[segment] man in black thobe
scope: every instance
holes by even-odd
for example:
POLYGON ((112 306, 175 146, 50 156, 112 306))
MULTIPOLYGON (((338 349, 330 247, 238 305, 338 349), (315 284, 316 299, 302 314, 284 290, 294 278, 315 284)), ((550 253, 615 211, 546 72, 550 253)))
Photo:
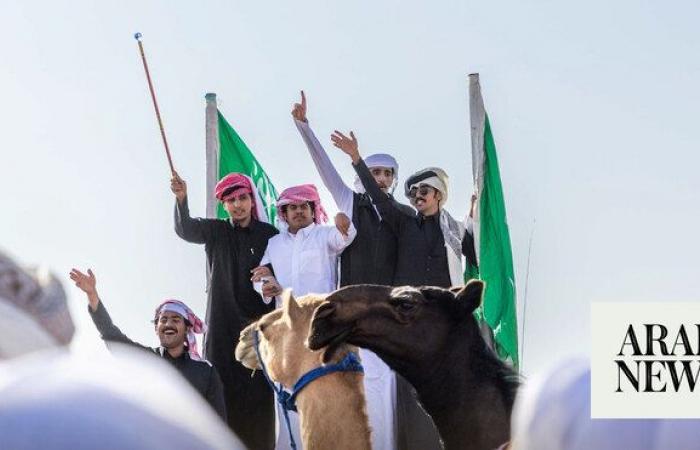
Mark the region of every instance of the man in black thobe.
POLYGON ((161 346, 157 348, 147 347, 130 339, 115 325, 99 297, 96 287, 96 279, 92 271, 88 269, 87 274, 73 268, 69 276, 88 297, 88 311, 103 340, 125 344, 147 351, 162 358, 173 366, 201 395, 225 422, 226 418, 222 383, 216 368, 199 357, 194 334, 202 332, 203 328, 201 321, 184 303, 177 300, 166 300, 157 308, 153 321, 161 346))
MULTIPOLYGON (((421 171, 408 178, 405 183, 407 196, 418 213, 410 215, 396 205, 396 200, 378 187, 371 172, 360 155, 356 139, 353 133, 348 137, 337 131, 332 136, 333 144, 351 157, 354 168, 360 181, 380 215, 384 224, 398 242, 394 279, 387 285, 438 286, 448 288, 454 285, 463 284, 461 258, 462 254, 466 255, 468 262, 476 266, 472 235, 441 208, 447 198, 447 176, 439 169, 421 171)), ((397 385, 397 403, 400 429, 398 447, 402 449, 441 449, 439 435, 432 421, 422 409, 407 399, 415 397, 415 391, 409 383, 399 378, 397 385)))
POLYGON ((398 239, 398 256, 393 285, 430 286, 448 287, 464 284, 463 275, 462 254, 471 266, 476 266, 473 232, 455 220, 443 207, 447 199, 448 189, 447 174, 440 168, 427 168, 408 177, 405 183, 405 193, 418 213, 411 217, 396 208, 392 198, 376 186, 371 173, 360 156, 356 140, 353 133, 350 138, 338 132, 333 136, 334 143, 352 158, 353 166, 382 218, 398 239))
POLYGON ((238 342, 241 329, 273 309, 274 304, 266 305, 254 288, 251 279, 251 270, 258 266, 267 246, 268 239, 278 233, 275 227, 259 219, 264 218, 264 211, 255 187, 249 178, 242 174, 232 173, 223 178, 216 186, 216 195, 230 216, 229 220, 194 218, 190 217, 185 182, 176 174, 171 182, 171 188, 176 196, 175 215, 175 228, 177 235, 188 242, 204 244, 210 276, 206 320, 209 330, 205 338, 205 356, 217 367, 224 385, 224 393, 229 426, 249 449, 274 449, 275 429, 273 395, 261 371, 253 374, 234 359, 234 350, 238 342))
MULTIPOLYGON (((364 284, 392 285, 397 257, 397 237, 382 220, 363 186, 356 180, 354 190, 345 184, 322 146, 311 129, 306 115, 307 107, 305 94, 302 90, 300 103, 295 103, 292 115, 324 184, 332 195, 339 210, 351 219, 357 231, 357 235, 352 244, 345 249, 341 255, 340 276, 340 286, 364 284)), ((387 196, 393 208, 411 217, 415 216, 415 211, 410 207, 396 201, 392 194, 398 179, 398 162, 389 154, 375 154, 367 157, 366 161, 375 183, 387 196)))
MULTIPOLYGON (((350 218, 357 231, 356 240, 341 253, 340 276, 340 286, 363 284, 393 285, 398 252, 397 236, 382 219, 359 179, 355 179, 354 190, 345 184, 322 146, 308 124, 306 96, 302 90, 301 102, 294 105, 292 115, 324 184, 331 193, 338 208, 350 218)), ((437 431, 415 401, 411 385, 396 373, 396 395, 393 440, 399 450, 428 450, 440 448, 437 431), (415 427, 416 422, 423 423, 424 427, 415 427)), ((389 154, 374 154, 367 157, 367 163, 373 182, 387 197, 396 211, 410 217, 415 217, 415 211, 410 207, 396 201, 392 194, 398 179, 398 162, 389 154)), ((383 370, 390 371, 387 365, 383 370)), ((389 384, 388 389, 395 389, 389 384)))

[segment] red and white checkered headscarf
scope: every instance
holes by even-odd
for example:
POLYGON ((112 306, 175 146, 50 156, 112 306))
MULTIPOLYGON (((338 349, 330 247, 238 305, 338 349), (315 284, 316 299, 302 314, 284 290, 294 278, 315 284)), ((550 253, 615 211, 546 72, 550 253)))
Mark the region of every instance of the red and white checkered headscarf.
MULTIPOLYGON (((315 207, 314 216, 314 221, 318 224, 327 222, 328 218, 325 210, 321 204, 321 201, 316 187, 312 184, 303 184, 285 189, 280 195, 277 202, 277 207, 280 211, 282 206, 309 202, 313 202, 315 207)), ((281 213, 278 217, 280 220, 285 221, 283 216, 281 213)))
POLYGON ((250 194, 253 198, 253 202, 251 214, 256 220, 269 223, 268 217, 257 188, 251 178, 246 175, 241 173, 233 172, 225 176, 219 181, 215 187, 215 196, 221 203, 245 193, 250 194))
POLYGON ((161 314, 167 311, 176 313, 180 315, 191 324, 187 327, 187 334, 188 352, 191 358, 197 360, 202 359, 198 351, 195 334, 201 334, 206 333, 207 329, 206 325, 184 302, 173 299, 166 300, 157 307, 155 313, 155 321, 157 323, 161 314))

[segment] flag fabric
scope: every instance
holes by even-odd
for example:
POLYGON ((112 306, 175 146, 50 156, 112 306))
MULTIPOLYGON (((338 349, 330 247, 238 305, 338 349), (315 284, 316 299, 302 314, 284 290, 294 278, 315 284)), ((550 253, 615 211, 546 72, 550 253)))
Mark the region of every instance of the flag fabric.
POLYGON ((271 180, 251 151, 238 134, 216 107, 216 96, 212 94, 207 94, 206 124, 207 128, 207 175, 208 181, 207 208, 208 216, 226 219, 228 215, 222 204, 213 199, 213 187, 219 179, 232 172, 239 172, 249 176, 255 184, 271 224, 275 224, 276 216, 276 208, 275 204, 278 194, 271 180))
POLYGON ((476 206, 473 217, 475 245, 478 267, 467 267, 465 271, 465 279, 478 278, 486 283, 484 298, 480 313, 493 332, 496 350, 499 356, 517 367, 519 363, 518 356, 518 339, 516 307, 516 296, 512 254, 503 193, 498 164, 495 144, 481 94, 478 74, 471 74, 470 79, 470 113, 472 148, 472 165, 476 197, 476 206))
MULTIPOLYGON (((271 223, 275 224, 276 214, 276 208, 275 204, 278 194, 270 179, 256 158, 237 133, 218 110, 219 146, 219 179, 232 172, 239 172, 248 175, 254 182, 260 194, 263 204, 271 223)), ((219 203, 217 214, 218 218, 227 218, 228 214, 219 203)))

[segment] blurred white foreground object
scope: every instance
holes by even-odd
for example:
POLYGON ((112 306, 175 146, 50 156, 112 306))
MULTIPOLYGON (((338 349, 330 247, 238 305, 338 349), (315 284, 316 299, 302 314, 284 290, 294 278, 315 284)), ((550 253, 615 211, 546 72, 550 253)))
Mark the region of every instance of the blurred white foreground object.
POLYGON ((590 392, 590 362, 583 359, 568 359, 551 370, 533 377, 523 385, 517 397, 512 421, 513 439, 512 450, 611 450, 630 449, 639 450, 700 449, 700 420, 678 419, 591 419, 590 392))
POLYGON ((179 450, 208 449, 244 449, 214 412, 173 368, 151 355, 123 347, 116 352, 117 356, 101 354, 78 356, 59 350, 39 352, 0 363, 0 440, 3 448, 16 450, 45 449, 160 449, 179 450))
POLYGON ((22 267, 0 250, 0 327, 3 331, 3 337, 0 341, 0 359, 6 359, 50 347, 69 344, 75 332, 75 328, 68 309, 66 294, 59 280, 45 268, 29 269, 22 267))

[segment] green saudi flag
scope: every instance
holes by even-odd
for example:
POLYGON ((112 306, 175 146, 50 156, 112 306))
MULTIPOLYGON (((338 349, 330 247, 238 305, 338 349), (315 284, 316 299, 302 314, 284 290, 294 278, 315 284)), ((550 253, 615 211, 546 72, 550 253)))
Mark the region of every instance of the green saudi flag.
POLYGON ((276 208, 275 203, 278 195, 276 189, 258 161, 242 139, 217 108, 215 94, 207 94, 206 125, 207 157, 207 216, 225 219, 229 217, 222 204, 213 197, 214 188, 219 179, 232 172, 239 172, 247 175, 252 179, 256 186, 270 223, 274 225, 276 217, 276 208))
POLYGON ((474 267, 467 267, 464 279, 479 278, 486 283, 481 315, 493 332, 496 350, 500 358, 511 361, 514 366, 518 367, 518 333, 516 311, 516 296, 512 254, 503 193, 494 140, 482 98, 478 74, 471 74, 470 79, 470 113, 472 148, 472 164, 476 195, 476 208, 473 216, 475 245, 479 270, 474 267))

